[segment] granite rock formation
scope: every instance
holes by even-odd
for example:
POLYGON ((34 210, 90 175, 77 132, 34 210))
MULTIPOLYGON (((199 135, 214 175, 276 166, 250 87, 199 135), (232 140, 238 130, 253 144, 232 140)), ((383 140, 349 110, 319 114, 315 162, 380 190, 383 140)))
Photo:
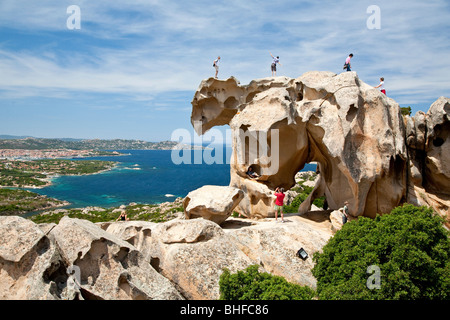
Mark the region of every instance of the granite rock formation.
POLYGON ((285 277, 292 282, 315 287, 316 281, 310 272, 313 264, 310 258, 303 261, 295 255, 301 246, 311 255, 322 248, 331 235, 330 228, 309 222, 299 217, 290 217, 288 223, 283 224, 272 221, 249 222, 242 219, 229 218, 221 228, 217 223, 203 219, 176 219, 163 223, 136 221, 107 222, 95 224, 86 220, 65 217, 57 224, 45 224, 37 225, 29 220, 15 216, 7 217, 0 215, 0 299, 34 300, 101 299, 113 300, 144 299, 193 299, 219 299, 219 278, 225 267, 234 273, 254 264, 261 265, 261 270, 285 277))
POLYGON ((226 80, 209 79, 202 81, 193 98, 191 122, 196 132, 201 135, 213 127, 228 124, 232 130, 231 185, 244 191, 244 197, 235 210, 248 217, 265 217, 273 215, 274 189, 278 186, 287 190, 295 184, 294 175, 303 168, 306 163, 317 162, 320 177, 311 194, 300 206, 299 213, 309 212, 313 199, 325 195, 330 209, 336 210, 343 206, 344 201, 349 201, 349 211, 352 216, 366 216, 373 217, 378 213, 388 213, 395 207, 409 201, 423 202, 414 197, 414 184, 429 193, 438 194, 444 209, 443 215, 448 214, 449 178, 448 162, 449 126, 449 107, 447 98, 441 98, 432 106, 427 114, 418 114, 416 120, 405 121, 396 102, 359 79, 355 72, 334 73, 313 71, 306 73, 296 79, 284 77, 266 78, 252 81, 247 85, 242 85, 233 77, 226 80), (250 165, 259 174, 259 178, 251 179, 245 174, 250 165))
POLYGON ((432 207, 439 213, 446 218, 446 225, 450 228, 450 98, 441 97, 432 104, 426 113, 420 111, 413 117, 406 116, 406 138, 410 163, 411 182, 409 196, 409 202, 421 205, 428 205, 432 207))

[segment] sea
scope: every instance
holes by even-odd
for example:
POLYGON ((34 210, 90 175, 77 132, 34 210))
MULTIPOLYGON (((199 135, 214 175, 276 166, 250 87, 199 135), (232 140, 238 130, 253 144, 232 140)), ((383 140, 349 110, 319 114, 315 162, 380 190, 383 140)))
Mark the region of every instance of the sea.
MULTIPOLYGON (((228 186, 230 181, 230 169, 229 160, 232 150, 228 147, 223 147, 223 151, 215 161, 198 161, 203 159, 203 154, 207 150, 183 150, 173 154, 171 150, 111 150, 126 154, 121 156, 90 157, 89 159, 98 160, 114 161, 118 163, 112 170, 90 175, 72 176, 60 176, 52 179, 52 185, 39 189, 27 189, 33 192, 50 197, 71 202, 66 208, 80 208, 89 206, 110 207, 115 207, 128 204, 133 202, 141 204, 157 204, 169 201, 173 201, 178 197, 185 197, 189 192, 206 185, 228 186), (179 162, 182 156, 183 161, 179 162)), ((302 171, 315 170, 316 164, 306 164, 302 171)))

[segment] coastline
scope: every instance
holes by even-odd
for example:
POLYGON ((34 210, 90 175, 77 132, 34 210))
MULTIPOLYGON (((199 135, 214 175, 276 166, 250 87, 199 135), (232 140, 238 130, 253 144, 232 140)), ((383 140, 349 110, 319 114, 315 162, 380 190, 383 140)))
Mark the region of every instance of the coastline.
MULTIPOLYGON (((45 182, 45 185, 39 185, 41 186, 33 185, 11 186, 8 186, 0 185, 0 189, 3 188, 7 188, 28 189, 42 189, 50 186, 53 184, 53 180, 62 176, 83 176, 94 175, 104 173, 112 170, 118 167, 119 163, 118 162, 114 162, 112 166, 108 168, 100 170, 96 172, 89 173, 67 174, 58 174, 60 173, 50 174, 45 177, 47 178, 35 178, 35 179, 40 181, 45 182)), ((39 173, 43 174, 41 172, 37 172, 35 173, 39 173)), ((69 160, 67 159, 62 159, 65 160, 69 160)))

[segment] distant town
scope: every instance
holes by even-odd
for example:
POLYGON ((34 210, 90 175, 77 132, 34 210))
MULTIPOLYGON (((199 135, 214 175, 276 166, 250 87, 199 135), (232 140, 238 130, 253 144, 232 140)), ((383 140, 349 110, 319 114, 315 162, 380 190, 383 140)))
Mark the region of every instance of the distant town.
POLYGON ((118 156, 122 153, 115 151, 110 152, 106 151, 88 150, 79 150, 57 149, 32 150, 20 149, 0 149, 0 159, 11 160, 31 160, 44 159, 67 158, 83 158, 99 156, 118 156))

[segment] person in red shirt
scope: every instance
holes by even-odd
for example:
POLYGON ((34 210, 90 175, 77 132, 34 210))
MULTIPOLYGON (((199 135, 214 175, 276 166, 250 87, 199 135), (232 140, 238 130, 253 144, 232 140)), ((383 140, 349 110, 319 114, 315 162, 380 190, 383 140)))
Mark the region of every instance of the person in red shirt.
POLYGON ((275 214, 276 222, 278 217, 278 212, 282 213, 281 214, 281 221, 284 222, 283 209, 284 197, 285 199, 284 189, 282 188, 278 188, 278 186, 275 190, 275 194, 274 194, 276 197, 275 204, 274 209, 275 207, 275 214))

